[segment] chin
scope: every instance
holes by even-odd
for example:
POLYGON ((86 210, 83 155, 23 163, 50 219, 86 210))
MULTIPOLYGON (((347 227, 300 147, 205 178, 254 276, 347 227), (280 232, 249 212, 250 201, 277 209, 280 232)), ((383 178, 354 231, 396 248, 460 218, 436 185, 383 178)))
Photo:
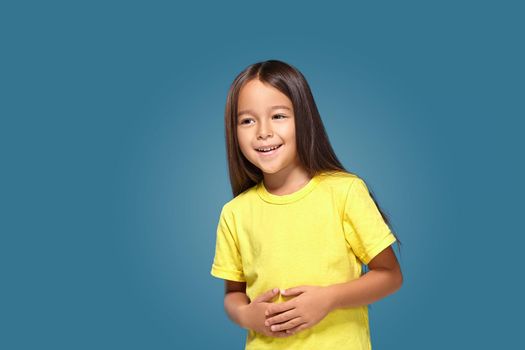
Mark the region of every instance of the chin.
POLYGON ((278 168, 277 169, 273 168, 269 169, 265 167, 258 167, 263 173, 268 174, 275 174, 277 173, 282 169, 278 168))
POLYGON ((274 174, 278 171, 277 170, 267 169, 263 167, 259 167, 259 168, 263 173, 268 174, 274 174))

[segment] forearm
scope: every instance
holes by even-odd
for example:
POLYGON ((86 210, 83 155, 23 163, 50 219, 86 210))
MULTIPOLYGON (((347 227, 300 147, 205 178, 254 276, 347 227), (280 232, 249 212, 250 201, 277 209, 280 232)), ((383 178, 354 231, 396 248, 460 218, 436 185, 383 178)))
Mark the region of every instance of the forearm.
POLYGON ((229 292, 225 294, 224 300, 224 304, 225 310, 229 318, 234 322, 240 326, 244 328, 244 324, 243 320, 241 316, 241 307, 248 305, 250 301, 247 295, 243 292, 239 292, 229 292))
POLYGON ((401 287, 402 281, 402 277, 399 271, 384 269, 375 269, 368 272, 359 278, 345 283, 334 284, 327 287, 328 298, 331 302, 332 310, 350 307, 356 307, 370 304, 379 300, 396 291, 401 287))

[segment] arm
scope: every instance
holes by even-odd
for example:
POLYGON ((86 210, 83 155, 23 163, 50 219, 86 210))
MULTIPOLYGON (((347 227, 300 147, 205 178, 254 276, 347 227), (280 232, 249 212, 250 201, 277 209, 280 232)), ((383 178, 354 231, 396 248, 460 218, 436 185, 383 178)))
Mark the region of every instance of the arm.
POLYGON ((331 310, 340 308, 353 307, 370 304, 383 298, 393 293, 399 289, 403 282, 403 277, 396 257, 390 245, 370 261, 368 265, 370 271, 359 278, 345 283, 329 285, 326 290, 328 299, 331 301, 331 310))
POLYGON ((246 294, 246 283, 227 280, 225 282, 225 297, 224 301, 225 309, 230 319, 243 328, 252 330, 270 337, 286 337, 290 335, 283 331, 273 331, 264 324, 266 318, 265 313, 272 300, 280 291, 276 288, 261 294, 251 302, 246 294))
POLYGON ((371 260, 368 265, 371 270, 360 278, 348 282, 326 286, 299 286, 282 291, 284 296, 298 296, 284 303, 268 306, 268 318, 265 323, 273 331, 280 331, 292 334, 310 327, 318 323, 330 312, 339 308, 354 307, 372 303, 392 293, 401 287, 403 279, 398 263, 392 248, 388 247, 371 260))
POLYGON ((240 313, 242 305, 243 306, 247 305, 251 302, 246 294, 246 282, 239 282, 235 281, 225 280, 225 291, 224 304, 225 310, 229 318, 234 322, 240 326, 244 328, 240 313))

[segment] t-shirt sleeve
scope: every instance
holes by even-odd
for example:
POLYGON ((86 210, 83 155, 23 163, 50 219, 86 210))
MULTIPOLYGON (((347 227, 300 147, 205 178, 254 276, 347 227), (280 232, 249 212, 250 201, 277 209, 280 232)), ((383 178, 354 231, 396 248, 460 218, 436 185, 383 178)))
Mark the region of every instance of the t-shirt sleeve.
POLYGON ((233 222, 233 216, 230 210, 225 206, 223 206, 217 227, 216 236, 216 242, 215 255, 211 270, 211 275, 218 278, 241 282, 245 282, 245 277, 243 272, 242 263, 237 236, 233 222))
POLYGON ((344 206, 343 225, 346 240, 354 253, 364 264, 368 264, 373 258, 397 240, 384 220, 379 210, 371 196, 365 183, 361 178, 357 177, 353 181, 349 188, 344 206))

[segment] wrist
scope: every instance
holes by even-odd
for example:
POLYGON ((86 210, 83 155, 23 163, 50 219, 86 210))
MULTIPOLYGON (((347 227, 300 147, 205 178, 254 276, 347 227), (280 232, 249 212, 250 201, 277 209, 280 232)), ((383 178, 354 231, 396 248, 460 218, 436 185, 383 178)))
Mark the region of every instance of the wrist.
POLYGON ((249 329, 249 327, 248 322, 249 324, 248 310, 249 304, 244 304, 246 305, 240 305, 237 309, 237 316, 239 324, 239 326, 245 329, 249 329))
POLYGON ((329 312, 331 312, 339 308, 338 304, 337 295, 337 286, 338 285, 334 284, 325 287, 326 293, 326 297, 328 301, 328 304, 329 312))

